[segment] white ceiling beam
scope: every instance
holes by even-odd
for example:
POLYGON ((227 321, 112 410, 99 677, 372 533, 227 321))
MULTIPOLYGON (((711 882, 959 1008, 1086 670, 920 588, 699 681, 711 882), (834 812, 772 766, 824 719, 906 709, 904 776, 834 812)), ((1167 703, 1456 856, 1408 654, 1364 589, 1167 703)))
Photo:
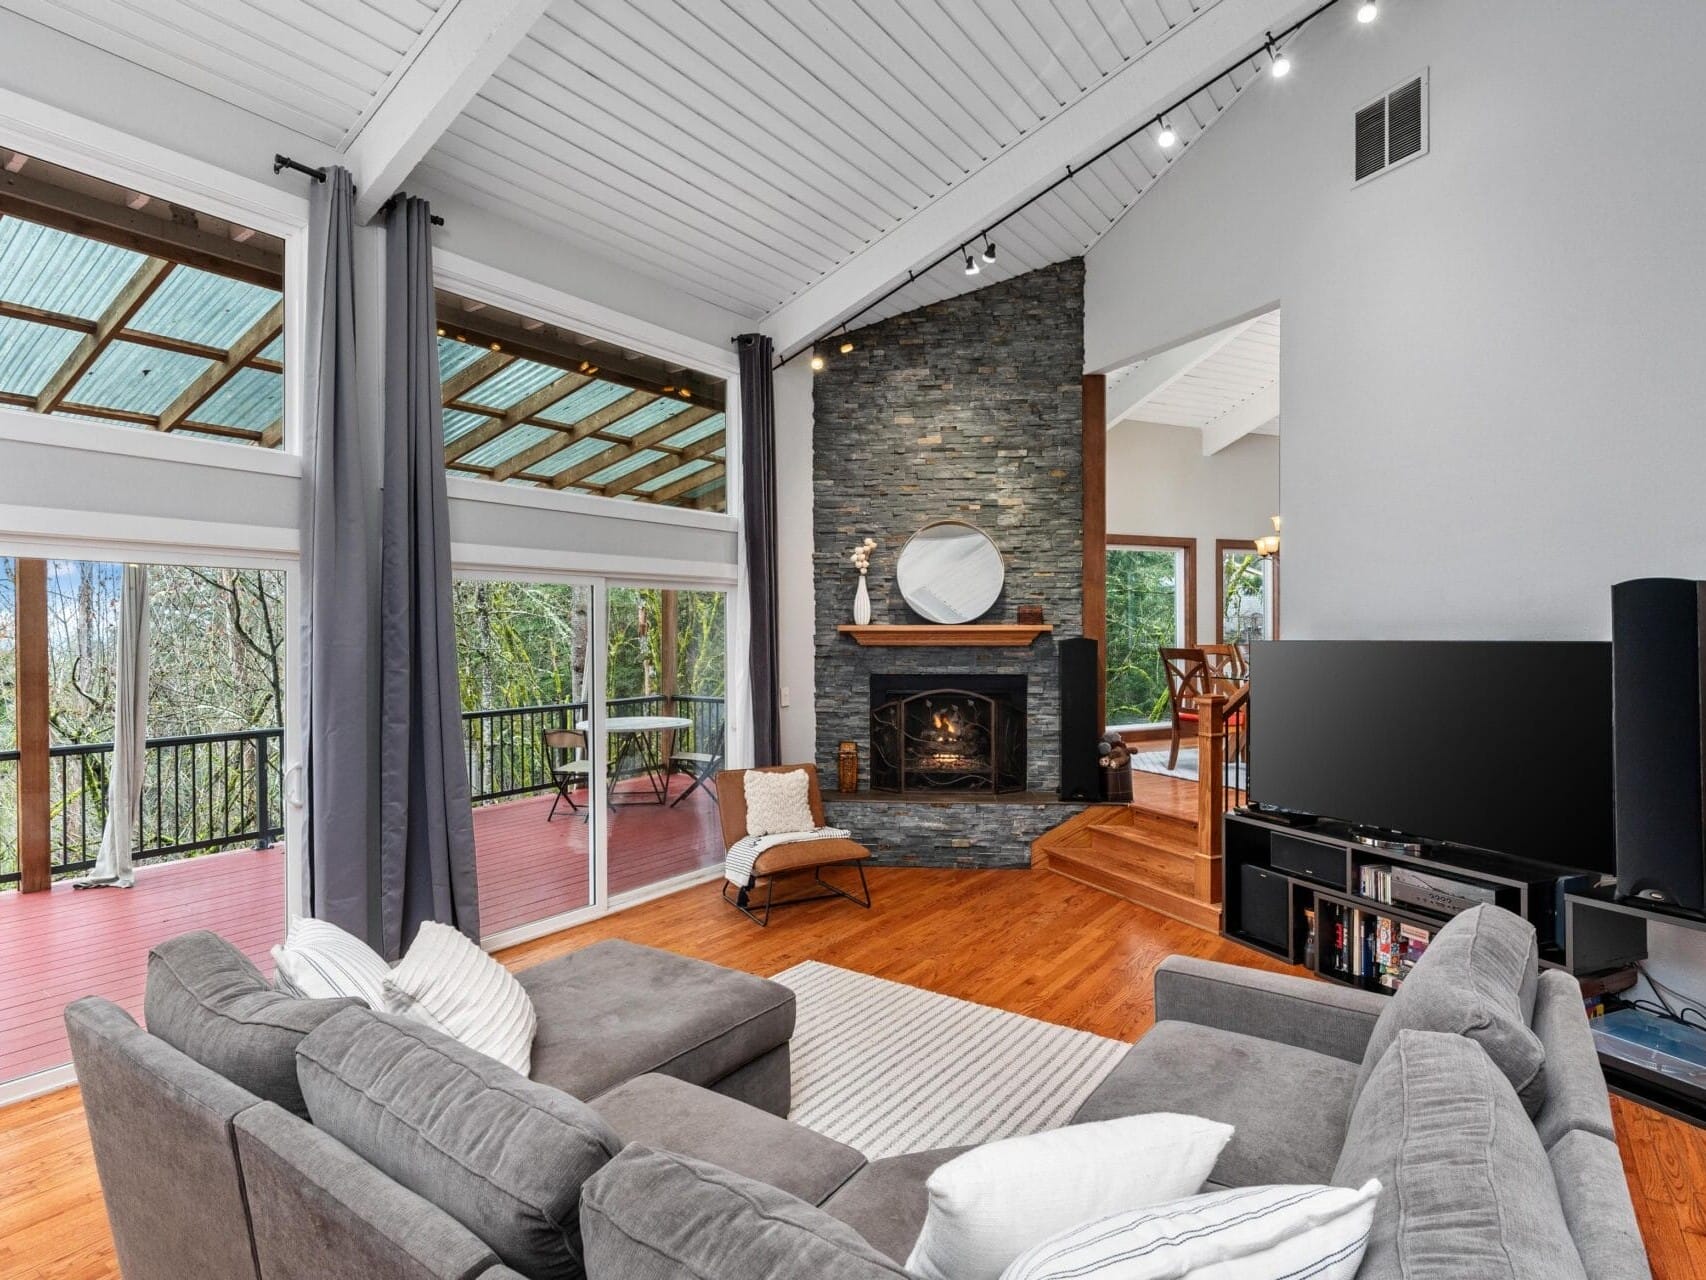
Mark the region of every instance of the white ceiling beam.
POLYGON ((1313 7, 1311 0, 1221 0, 1048 120, 776 310, 763 323, 779 351, 788 352, 830 330, 881 293, 948 250, 967 241, 1019 203, 1062 176, 1065 164, 1078 164, 1180 99, 1259 43, 1265 31, 1287 28, 1313 7))
POLYGON ((1165 390, 1195 367, 1224 348, 1263 317, 1258 316, 1162 352, 1133 367, 1128 373, 1112 381, 1109 386, 1106 419, 1109 428, 1126 419, 1140 417, 1141 406, 1165 390))
POLYGON ((1202 427, 1203 456, 1207 457, 1219 452, 1245 436, 1262 430, 1279 418, 1280 406, 1279 386, 1277 380, 1248 400, 1202 427))
POLYGON ((363 223, 371 220, 508 56, 530 32, 551 0, 447 0, 407 64, 387 82, 374 106, 342 148, 357 186, 356 217, 363 223))

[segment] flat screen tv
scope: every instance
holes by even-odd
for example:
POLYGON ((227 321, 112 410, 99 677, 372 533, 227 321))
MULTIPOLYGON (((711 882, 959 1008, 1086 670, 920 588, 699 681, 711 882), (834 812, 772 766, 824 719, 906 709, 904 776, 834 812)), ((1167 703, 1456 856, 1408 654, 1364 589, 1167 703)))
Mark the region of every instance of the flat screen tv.
POLYGON ((1590 871, 1614 871, 1612 684, 1611 645, 1587 642, 1426 642, 1276 641, 1255 643, 1250 658, 1249 799, 1259 804, 1590 871))

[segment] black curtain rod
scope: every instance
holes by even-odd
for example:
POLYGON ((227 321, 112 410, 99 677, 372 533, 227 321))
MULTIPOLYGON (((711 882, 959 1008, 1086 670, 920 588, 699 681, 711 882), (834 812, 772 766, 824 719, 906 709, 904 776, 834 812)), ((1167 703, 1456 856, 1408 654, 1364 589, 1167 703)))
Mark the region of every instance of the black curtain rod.
MULTIPOLYGON (((987 240, 1005 223, 1143 132, 1184 107, 1188 102, 1243 65, 1288 39, 1340 0, 1325 0, 1280 33, 1266 32, 1260 46, 1228 64, 1221 70, 1081 163, 1065 165, 1065 173, 965 241, 968 245, 975 239, 987 240)), ((842 331, 929 272, 958 255, 964 245, 948 249, 923 267, 909 270, 906 277, 834 326, 776 362, 773 372, 812 348, 826 336, 842 331)))
POLYGON ((304 165, 282 154, 275 154, 272 167, 275 175, 286 169, 306 175, 316 182, 324 183, 326 179, 326 172, 324 168, 315 168, 304 165))
MULTIPOLYGON (((286 168, 305 175, 316 182, 323 183, 327 180, 325 168, 315 168, 304 165, 282 154, 275 154, 273 162, 273 171, 276 175, 286 168)), ((381 206, 381 211, 388 211, 402 192, 397 192, 381 206)), ((444 226, 445 222, 441 216, 435 214, 430 216, 430 223, 435 226, 444 226)))

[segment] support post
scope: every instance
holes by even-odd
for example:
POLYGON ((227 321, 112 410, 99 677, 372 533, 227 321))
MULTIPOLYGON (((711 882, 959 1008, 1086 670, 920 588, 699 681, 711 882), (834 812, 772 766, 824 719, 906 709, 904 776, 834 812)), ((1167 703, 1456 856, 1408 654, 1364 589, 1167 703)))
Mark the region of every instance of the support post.
POLYGON ((47 570, 46 560, 20 558, 15 561, 16 638, 15 669, 17 743, 19 754, 18 789, 18 844, 20 860, 20 891, 27 893, 51 889, 51 811, 47 570))
POLYGON ((1223 851, 1223 815, 1225 810, 1226 722, 1226 695, 1215 693, 1200 696, 1196 699, 1198 714, 1198 854, 1196 893, 1202 902, 1217 903, 1221 900, 1221 862, 1223 851))
MULTIPOLYGON (((678 669, 678 639, 679 625, 677 592, 665 589, 661 594, 660 617, 660 682, 664 700, 664 715, 675 715, 679 676, 678 669)), ((669 731, 663 736, 664 760, 666 771, 676 745, 676 731, 669 731)))
POLYGON ((1082 485, 1083 565, 1082 634, 1097 643, 1097 725, 1099 733, 1106 725, 1106 605, 1107 575, 1106 454, 1107 448, 1106 375, 1094 374, 1082 378, 1082 485))

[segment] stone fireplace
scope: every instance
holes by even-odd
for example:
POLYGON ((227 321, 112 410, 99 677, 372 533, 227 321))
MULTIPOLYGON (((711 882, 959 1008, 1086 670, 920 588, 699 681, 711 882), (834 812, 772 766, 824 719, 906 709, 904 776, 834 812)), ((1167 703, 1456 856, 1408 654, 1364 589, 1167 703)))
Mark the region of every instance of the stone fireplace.
POLYGON ((942 867, 1026 866, 1032 840, 1076 811, 1058 800, 1060 709, 1057 640, 1082 631, 1082 261, 1048 267, 855 330, 853 350, 830 359, 813 380, 813 474, 816 758, 823 777, 834 779, 842 742, 856 744, 860 768, 859 791, 824 795, 830 822, 853 830, 881 863, 942 867), (860 644, 837 629, 849 621, 858 577, 848 551, 867 537, 877 540, 867 580, 873 623, 916 626, 927 622, 908 607, 894 578, 896 558, 912 533, 944 518, 973 523, 994 541, 1006 565, 1003 590, 980 623, 1014 623, 1020 607, 1036 607, 1053 630, 1028 641, 978 644, 943 626, 940 641, 921 634, 900 645, 860 644))
POLYGON ((870 678, 870 788, 875 791, 903 794, 973 793, 996 794, 1026 790, 1026 676, 941 674, 873 674, 870 678))

